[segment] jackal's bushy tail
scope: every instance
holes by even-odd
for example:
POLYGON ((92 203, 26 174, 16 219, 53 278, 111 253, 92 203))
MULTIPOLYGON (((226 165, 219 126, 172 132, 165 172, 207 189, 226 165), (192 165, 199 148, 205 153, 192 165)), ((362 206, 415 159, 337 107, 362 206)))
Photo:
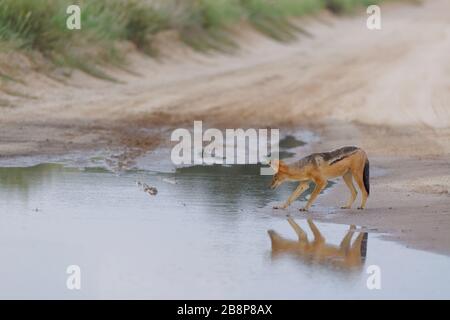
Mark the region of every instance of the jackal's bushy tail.
POLYGON ((369 167, 369 162, 370 161, 366 160, 365 165, 363 171, 363 180, 364 186, 366 190, 368 195, 370 194, 370 180, 369 167))
POLYGON ((366 231, 363 236, 362 242, 361 243, 360 254, 361 258, 361 262, 365 262, 366 260, 367 252, 368 234, 366 231))

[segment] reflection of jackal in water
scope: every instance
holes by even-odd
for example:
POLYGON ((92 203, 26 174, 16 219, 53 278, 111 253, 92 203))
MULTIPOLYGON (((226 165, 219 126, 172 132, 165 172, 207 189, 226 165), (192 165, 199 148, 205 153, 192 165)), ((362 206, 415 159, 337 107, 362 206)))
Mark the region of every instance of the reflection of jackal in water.
POLYGON ((290 253, 300 257, 305 260, 321 264, 334 266, 349 269, 362 267, 365 261, 367 249, 367 232, 360 232, 352 244, 351 241, 356 229, 354 225, 350 226, 349 230, 342 240, 339 246, 327 244, 325 239, 311 219, 308 219, 308 223, 314 236, 312 241, 308 240, 307 235, 295 221, 289 217, 288 221, 298 236, 298 241, 289 240, 281 237, 273 230, 268 230, 272 245, 272 253, 274 256, 280 253, 290 253))

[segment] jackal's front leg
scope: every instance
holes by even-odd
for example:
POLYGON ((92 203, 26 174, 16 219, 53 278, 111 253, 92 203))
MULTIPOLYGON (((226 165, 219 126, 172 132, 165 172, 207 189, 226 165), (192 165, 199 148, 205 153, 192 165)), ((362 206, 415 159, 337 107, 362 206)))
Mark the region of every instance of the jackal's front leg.
POLYGON ((308 211, 317 197, 320 193, 325 187, 327 183, 327 181, 317 180, 319 181, 314 181, 316 185, 315 188, 312 193, 309 200, 308 199, 307 205, 303 208, 299 210, 301 211, 308 211))
POLYGON ((303 193, 309 188, 309 184, 307 182, 303 182, 298 185, 298 186, 287 200, 282 206, 274 206, 274 209, 285 209, 294 201, 303 193))
POLYGON ((325 243, 325 239, 323 235, 322 235, 320 231, 314 223, 312 219, 308 219, 307 221, 310 228, 313 233, 314 237, 314 242, 317 243, 325 243))
POLYGON ((288 221, 289 223, 294 230, 298 236, 299 242, 306 243, 308 243, 308 240, 306 232, 301 229, 301 227, 290 217, 289 216, 288 221))

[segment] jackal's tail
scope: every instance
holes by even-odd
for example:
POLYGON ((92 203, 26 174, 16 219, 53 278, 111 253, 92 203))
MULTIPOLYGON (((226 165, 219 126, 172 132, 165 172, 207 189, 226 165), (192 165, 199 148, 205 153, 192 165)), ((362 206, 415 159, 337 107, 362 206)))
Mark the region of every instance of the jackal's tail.
POLYGON ((370 194, 370 180, 369 167, 369 162, 370 161, 366 160, 365 165, 363 171, 363 180, 364 186, 366 190, 368 195, 370 194))
POLYGON ((361 244, 360 250, 361 262, 364 263, 366 259, 367 253, 368 235, 368 234, 366 231, 363 236, 363 238, 361 244))

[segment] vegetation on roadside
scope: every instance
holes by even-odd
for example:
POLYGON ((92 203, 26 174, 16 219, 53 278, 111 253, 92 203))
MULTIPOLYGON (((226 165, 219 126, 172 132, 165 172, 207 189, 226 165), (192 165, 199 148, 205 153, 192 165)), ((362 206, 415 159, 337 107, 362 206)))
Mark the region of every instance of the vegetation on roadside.
MULTIPOLYGON (((105 64, 122 64, 124 56, 119 44, 125 40, 134 44, 138 50, 150 55, 158 54, 153 46, 153 40, 158 33, 165 30, 176 30, 184 42, 198 50, 216 49, 221 50, 233 49, 234 44, 227 31, 232 26, 241 22, 247 22, 263 33, 280 41, 288 41, 294 38, 300 29, 293 23, 291 18, 314 13, 326 8, 335 13, 346 13, 359 6, 378 2, 381 0, 71 0, 1 0, 0 5, 0 51, 19 50, 26 52, 37 52, 56 65, 79 69, 98 77, 111 79, 96 67, 105 64), (81 30, 68 30, 66 26, 67 7, 73 3, 81 6, 81 30)), ((3 74, 2 79, 9 77, 3 74)))

